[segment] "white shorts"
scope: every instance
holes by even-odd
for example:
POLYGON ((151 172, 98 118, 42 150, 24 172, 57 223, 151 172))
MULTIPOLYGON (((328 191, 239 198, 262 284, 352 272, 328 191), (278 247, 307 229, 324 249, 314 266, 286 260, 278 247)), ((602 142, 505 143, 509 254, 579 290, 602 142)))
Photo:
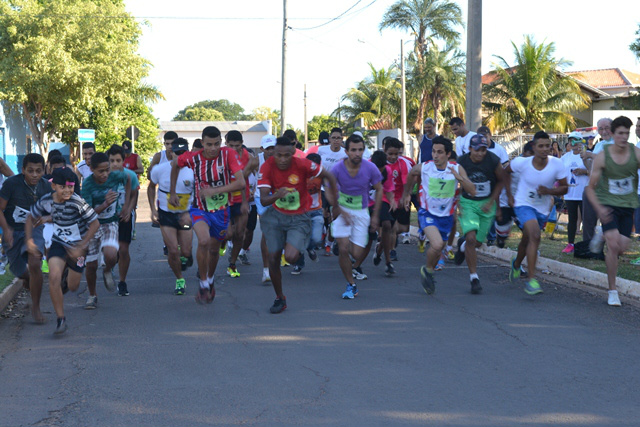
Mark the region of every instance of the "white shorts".
POLYGON ((355 210, 347 208, 341 206, 340 209, 350 214, 351 220, 351 224, 347 224, 344 219, 343 215, 339 215, 331 224, 331 230, 334 238, 344 238, 348 237, 351 242, 363 248, 367 246, 369 238, 370 217, 368 209, 355 210))
POLYGON ((100 253, 104 247, 112 247, 118 250, 119 248, 118 221, 102 224, 101 224, 98 230, 90 241, 86 258, 86 262, 90 262, 97 261, 100 253))
POLYGON ((45 248, 48 249, 51 247, 52 242, 52 238, 54 230, 54 226, 53 223, 46 223, 44 224, 43 235, 45 243, 45 248))

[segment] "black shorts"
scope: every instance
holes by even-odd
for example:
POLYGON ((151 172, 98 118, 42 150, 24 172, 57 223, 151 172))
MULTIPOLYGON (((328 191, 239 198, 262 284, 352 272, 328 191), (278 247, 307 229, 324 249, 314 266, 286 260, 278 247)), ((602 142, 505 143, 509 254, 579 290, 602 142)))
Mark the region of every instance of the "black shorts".
POLYGON ((247 227, 248 230, 254 231, 256 227, 257 223, 257 217, 258 217, 257 213, 257 209, 256 205, 251 205, 250 207, 250 211, 248 216, 247 227))
POLYGON ((65 246, 54 240, 49 248, 47 256, 47 261, 54 257, 60 258, 65 260, 68 268, 79 273, 83 273, 85 266, 85 256, 72 260, 70 258, 65 247, 65 246))
POLYGON ((130 217, 129 221, 123 222, 125 221, 120 221, 118 225, 118 242, 130 243, 132 240, 132 218, 130 217))
POLYGON ((240 202, 229 206, 229 211, 232 222, 233 224, 233 218, 234 218, 241 215, 241 206, 240 202))
POLYGON ((632 208, 608 206, 606 204, 605 207, 611 209, 612 221, 602 225, 602 229, 603 233, 609 230, 617 229, 621 235, 630 238, 633 225, 633 219, 634 209, 632 208))
POLYGON ((403 207, 399 206, 392 214, 397 222, 401 225, 410 225, 410 210, 407 210, 403 207))
POLYGON ((394 225, 396 220, 395 218, 390 211, 390 205, 386 202, 382 202, 381 205, 379 215, 379 220, 380 224, 381 224, 386 221, 390 221, 392 226, 394 225))
POLYGON ((496 224, 500 226, 506 225, 510 223, 516 216, 513 208, 509 206, 507 207, 500 207, 501 213, 501 219, 496 218, 496 224))
POLYGON ((180 216, 184 214, 189 217, 189 222, 190 220, 189 212, 181 213, 168 212, 158 208, 158 221, 161 227, 163 226, 168 227, 174 228, 177 230, 191 230, 191 223, 183 225, 180 225, 180 216))

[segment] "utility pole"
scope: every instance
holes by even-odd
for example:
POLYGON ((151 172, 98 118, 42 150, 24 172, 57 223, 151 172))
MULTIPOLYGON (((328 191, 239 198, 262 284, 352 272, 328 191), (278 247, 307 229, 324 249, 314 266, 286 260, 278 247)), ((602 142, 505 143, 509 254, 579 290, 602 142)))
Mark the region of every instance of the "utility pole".
POLYGON ((306 84, 304 84, 304 143, 305 151, 308 147, 308 130, 307 111, 307 97, 306 84))
MULTIPOLYGON (((406 89, 405 72, 404 49, 404 41, 401 39, 400 63, 401 67, 401 139, 404 143, 406 140, 406 89)), ((411 143, 411 158, 413 158, 413 143, 411 143)))
POLYGON ((474 131, 482 124, 482 96, 481 69, 482 47, 482 0, 468 0, 467 37, 466 85, 466 105, 465 122, 469 130, 474 131))
POLYGON ((286 62, 287 42, 286 40, 288 23, 287 22, 287 0, 283 0, 283 25, 282 48, 282 65, 281 88, 281 132, 285 132, 283 131, 286 130, 286 62))

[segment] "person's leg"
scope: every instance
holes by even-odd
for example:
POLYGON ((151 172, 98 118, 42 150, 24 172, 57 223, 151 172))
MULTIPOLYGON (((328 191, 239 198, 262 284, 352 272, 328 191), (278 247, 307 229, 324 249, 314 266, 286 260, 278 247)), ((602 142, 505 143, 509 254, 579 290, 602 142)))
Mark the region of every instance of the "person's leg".
POLYGON ((269 272, 273 288, 277 298, 282 300, 284 297, 282 289, 282 277, 280 267, 280 261, 282 253, 281 250, 276 252, 268 254, 269 272))
POLYGON ((119 242, 118 259, 118 263, 119 277, 121 282, 126 282, 127 275, 131 260, 129 251, 130 243, 126 242, 119 242))
MULTIPOLYGON (((527 273, 530 280, 535 278, 537 258, 537 251, 539 246, 541 235, 540 226, 537 221, 531 220, 524 225, 523 236, 523 241, 526 234, 527 238, 527 242, 525 252, 526 252, 528 272, 527 273)), ((521 258, 517 264, 519 266, 522 260, 521 258)), ((518 257, 520 256, 520 248, 519 246, 518 257)))
POLYGON ((393 226, 390 221, 384 221, 382 224, 382 232, 381 241, 382 251, 384 255, 385 261, 387 264, 391 262, 390 256, 390 252, 395 245, 394 244, 395 234, 393 230, 393 226))
POLYGON ((35 256, 29 253, 27 264, 28 264, 29 280, 30 291, 32 303, 31 310, 32 315, 35 321, 39 323, 43 323, 44 318, 41 312, 40 305, 43 281, 43 277, 41 269, 42 263, 42 255, 35 256))
POLYGON ((465 256, 468 268, 471 275, 477 275, 477 256, 476 249, 482 242, 478 242, 476 238, 477 234, 475 230, 470 230, 465 236, 465 256))
POLYGON ((607 270, 608 286, 611 291, 617 290, 616 285, 616 280, 619 261, 618 257, 627 249, 630 243, 630 239, 620 234, 616 228, 605 231, 604 236, 607 246, 607 253, 605 257, 605 262, 607 270))
POLYGON ((239 213, 238 215, 234 217, 233 232, 232 238, 231 240, 233 244, 229 258, 229 264, 235 266, 239 254, 244 242, 245 232, 247 226, 248 214, 239 213))
MULTIPOLYGON (((198 241, 196 249, 196 258, 201 286, 206 282, 208 272, 209 250, 209 243, 210 239, 209 230, 209 225, 204 221, 199 221, 194 224, 193 229, 196 235, 198 241)), ((208 285, 204 287, 208 287, 208 285)))
POLYGON ((97 281, 97 277, 98 261, 96 260, 94 261, 89 261, 86 263, 85 276, 87 283, 87 288, 89 292, 90 297, 97 297, 96 288, 97 281))
POLYGON ((565 201, 567 209, 568 217, 568 244, 574 244, 577 227, 578 217, 578 213, 579 205, 582 201, 569 200, 565 201))
POLYGON ((177 231, 177 239, 178 245, 180 249, 179 251, 179 255, 188 259, 192 257, 192 247, 193 233, 192 229, 182 229, 177 231))
POLYGON ((427 226, 424 230, 425 235, 429 241, 429 246, 426 252, 426 267, 429 272, 433 272, 440 258, 441 253, 445 246, 445 242, 443 241, 441 233, 436 226, 427 226))
POLYGON ((183 278, 181 266, 180 255, 178 248, 178 238, 179 232, 175 228, 167 226, 162 226, 160 227, 164 243, 168 250, 168 256, 167 260, 170 267, 177 280, 183 278))
POLYGON ((61 287, 61 283, 62 275, 66 265, 65 259, 56 256, 49 259, 49 291, 51 299, 57 318, 61 318, 65 317, 64 310, 64 304, 63 293, 61 287))
POLYGON ((220 250, 222 243, 222 241, 212 237, 209 241, 209 252, 208 265, 207 278, 210 284, 212 284, 219 259, 220 255, 220 250))
POLYGON ((345 279, 351 285, 355 285, 355 281, 352 274, 352 266, 350 258, 350 244, 349 237, 335 237, 336 242, 339 246, 339 265, 345 279))
POLYGON ((598 219, 597 215, 592 205, 589 201, 585 194, 584 196, 583 194, 582 207, 583 236, 583 241, 589 241, 594 237, 595 229, 598 219))

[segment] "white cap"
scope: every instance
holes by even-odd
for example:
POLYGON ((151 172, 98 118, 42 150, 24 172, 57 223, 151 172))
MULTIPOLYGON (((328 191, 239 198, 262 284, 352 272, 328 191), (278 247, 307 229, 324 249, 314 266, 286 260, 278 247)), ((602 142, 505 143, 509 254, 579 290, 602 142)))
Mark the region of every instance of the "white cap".
POLYGON ((261 140, 261 146, 264 150, 270 147, 274 147, 276 144, 276 137, 273 135, 264 135, 261 140))
POLYGON ((354 130, 353 135, 357 135, 364 139, 364 138, 363 134, 359 131, 355 131, 354 130))
POLYGON ((581 133, 577 131, 574 131, 570 133, 569 132, 568 139, 575 139, 582 140, 583 138, 582 134, 581 133))

